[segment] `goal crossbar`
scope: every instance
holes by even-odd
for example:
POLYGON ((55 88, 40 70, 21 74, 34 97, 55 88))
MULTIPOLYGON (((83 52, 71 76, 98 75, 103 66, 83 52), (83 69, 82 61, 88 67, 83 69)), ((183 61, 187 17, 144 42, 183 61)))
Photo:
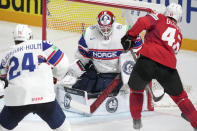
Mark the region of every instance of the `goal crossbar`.
POLYGON ((118 0, 114 1, 115 0, 69 0, 67 1, 71 1, 83 3, 99 5, 103 6, 107 6, 119 8, 134 10, 137 10, 146 12, 151 13, 155 11, 159 11, 157 12, 162 13, 165 11, 165 6, 160 4, 151 3, 140 1, 135 1, 121 0, 123 1, 118 0))

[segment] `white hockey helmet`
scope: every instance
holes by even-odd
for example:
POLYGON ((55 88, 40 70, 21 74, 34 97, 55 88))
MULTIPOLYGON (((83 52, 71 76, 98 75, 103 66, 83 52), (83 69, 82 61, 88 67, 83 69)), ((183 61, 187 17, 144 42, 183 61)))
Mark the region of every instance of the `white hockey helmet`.
POLYGON ((98 28, 102 35, 106 37, 110 36, 112 32, 112 26, 115 20, 115 17, 113 13, 109 11, 105 10, 103 11, 101 11, 98 15, 97 20, 98 24, 98 28))
POLYGON ((32 34, 32 30, 30 29, 28 25, 20 24, 18 24, 15 29, 14 32, 14 41, 26 41, 32 39, 33 35, 32 34))
POLYGON ((165 16, 166 16, 170 17, 176 20, 177 22, 181 22, 182 16, 182 6, 180 5, 175 3, 171 3, 171 4, 167 6, 165 13, 164 12, 165 16))

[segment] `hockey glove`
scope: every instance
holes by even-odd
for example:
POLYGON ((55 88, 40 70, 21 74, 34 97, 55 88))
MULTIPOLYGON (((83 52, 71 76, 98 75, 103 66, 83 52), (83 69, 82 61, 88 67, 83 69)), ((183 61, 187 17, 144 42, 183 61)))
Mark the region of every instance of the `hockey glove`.
POLYGON ((69 87, 71 88, 73 84, 74 85, 77 81, 78 80, 77 77, 74 76, 68 72, 62 80, 58 82, 59 85, 69 87))
POLYGON ((133 47, 134 42, 132 41, 132 37, 127 35, 125 35, 125 36, 121 38, 121 43, 122 45, 124 50, 126 51, 130 49, 132 47, 133 47))

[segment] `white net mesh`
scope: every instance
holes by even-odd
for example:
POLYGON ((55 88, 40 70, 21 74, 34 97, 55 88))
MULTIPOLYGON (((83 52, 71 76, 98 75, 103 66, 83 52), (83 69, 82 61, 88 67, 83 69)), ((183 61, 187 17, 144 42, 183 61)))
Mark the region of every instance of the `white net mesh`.
MULTIPOLYGON (((157 107, 168 107, 166 108, 171 107, 177 107, 177 106, 167 94, 165 94, 161 101, 157 102, 154 102, 154 106, 157 107)), ((164 90, 162 86, 157 82, 158 81, 154 79, 152 82, 152 89, 155 95, 155 96, 159 96, 163 94, 164 90)), ((187 85, 183 83, 184 90, 186 91, 189 97, 192 97, 193 96, 192 91, 192 87, 191 85, 187 85)), ((192 103, 196 105, 197 105, 197 103, 195 102, 192 103)), ((194 99, 190 99, 192 100, 194 101, 194 99)))
POLYGON ((122 23, 122 24, 126 23, 123 21, 125 21, 123 17, 121 17, 121 9, 95 5, 88 4, 82 3, 74 2, 63 0, 50 0, 47 5, 48 12, 47 23, 47 28, 59 30, 62 30, 70 32, 75 32, 82 33, 82 31, 86 28, 91 25, 97 24, 96 18, 100 11, 104 10, 108 10, 113 12, 116 17, 116 22, 122 23))

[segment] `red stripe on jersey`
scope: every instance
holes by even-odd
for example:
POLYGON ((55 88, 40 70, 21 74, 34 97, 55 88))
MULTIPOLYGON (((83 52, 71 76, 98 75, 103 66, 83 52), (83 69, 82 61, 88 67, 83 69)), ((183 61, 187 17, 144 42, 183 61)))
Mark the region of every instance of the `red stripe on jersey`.
POLYGON ((64 55, 64 54, 63 52, 61 56, 56 63, 53 65, 55 66, 61 61, 64 55))
POLYGON ((49 60, 50 59, 51 59, 53 55, 54 55, 56 51, 53 51, 49 56, 47 59, 48 62, 49 60))

